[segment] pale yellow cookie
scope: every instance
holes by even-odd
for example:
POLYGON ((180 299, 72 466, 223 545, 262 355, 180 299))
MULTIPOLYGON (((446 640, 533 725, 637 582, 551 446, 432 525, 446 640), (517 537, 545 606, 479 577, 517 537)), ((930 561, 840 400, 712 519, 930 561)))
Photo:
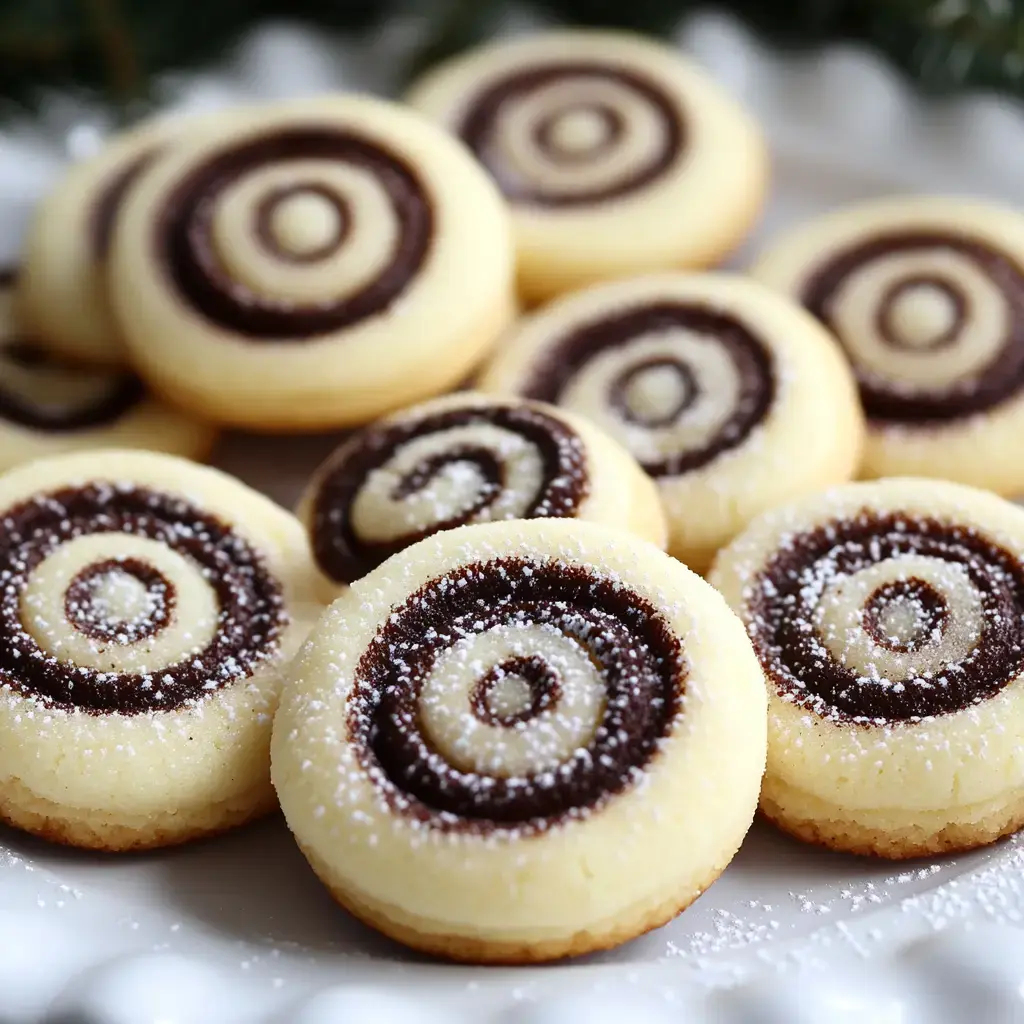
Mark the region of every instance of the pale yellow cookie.
POLYGON ((140 380, 130 373, 113 369, 85 369, 50 355, 22 330, 11 299, 16 273, 0 270, 0 472, 26 461, 63 452, 104 447, 152 449, 201 460, 209 453, 216 433, 210 426, 172 410, 148 396, 140 380))
POLYGON ((758 283, 730 274, 676 274, 645 276, 592 287, 555 301, 524 320, 508 335, 478 381, 482 391, 546 400, 588 418, 619 441, 657 482, 669 524, 669 551, 696 571, 705 572, 716 552, 761 511, 852 477, 859 461, 863 424, 853 379, 833 339, 803 310, 758 283))
POLYGON ((743 239, 761 209, 767 178, 767 150, 755 122, 712 80, 674 48, 625 33, 577 30, 552 32, 491 44, 443 63, 412 88, 408 101, 460 136, 495 179, 513 206, 521 292, 528 301, 537 301, 600 280, 653 270, 708 266, 724 258, 743 239))
POLYGON ((897 859, 982 846, 1024 825, 1024 510, 991 494, 952 483, 907 478, 846 485, 763 516, 719 555, 710 579, 744 621, 764 670, 769 696, 768 766, 760 805, 766 815, 795 836, 838 849, 897 859))
POLYGON ((109 850, 141 849, 175 843, 231 828, 274 807, 269 774, 270 731, 284 669, 321 609, 313 599, 314 571, 300 523, 290 514, 226 474, 163 454, 112 451, 67 455, 35 462, 0 476, 0 577, 4 582, 0 613, 0 820, 49 839, 78 846, 109 850))
POLYGON ((274 105, 244 117, 218 135, 175 149, 139 181, 118 217, 111 257, 113 299, 133 360, 146 381, 178 404, 225 424, 265 431, 315 430, 360 424, 386 412, 450 389, 467 377, 514 314, 513 252, 508 214, 495 187, 460 145, 424 118, 388 102, 361 96, 341 95, 274 105))
POLYGON ((72 165, 51 193, 41 202, 30 228, 19 287, 19 310, 27 328, 48 350, 76 362, 121 367, 128 362, 120 330, 111 311, 106 276, 106 266, 113 227, 121 205, 143 171, 183 135, 210 129, 223 114, 163 117, 150 120, 107 141, 97 155, 72 165))
POLYGON ((309 532, 314 556, 332 592, 362 576, 396 552, 439 531, 473 523, 530 518, 577 518, 629 530, 662 548, 666 545, 666 524, 656 487, 624 449, 588 422, 541 403, 483 396, 467 392, 423 403, 371 425, 348 440, 317 470, 301 501, 299 513, 309 532))
POLYGON ((480 962, 537 962, 611 947, 672 918, 713 881, 732 858, 751 823, 765 760, 765 695, 760 670, 739 622, 711 586, 653 546, 625 532, 577 520, 549 519, 470 525, 434 535, 396 555, 352 586, 328 609, 293 665, 273 730, 272 775, 287 821, 311 864, 337 900, 365 922, 412 947, 448 957, 480 962))
POLYGON ((863 203, 822 216, 781 236, 755 265, 754 276, 800 301, 837 335, 857 375, 869 426, 862 475, 869 478, 902 475, 941 477, 1015 496, 1024 494, 1024 461, 1016 454, 1024 428, 1024 213, 978 200, 934 197, 896 197, 863 203))

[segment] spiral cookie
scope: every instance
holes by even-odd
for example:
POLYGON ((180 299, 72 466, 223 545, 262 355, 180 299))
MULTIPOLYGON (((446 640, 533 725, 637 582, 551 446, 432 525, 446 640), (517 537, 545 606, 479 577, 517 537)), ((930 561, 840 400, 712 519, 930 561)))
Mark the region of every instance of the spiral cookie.
POLYGON ((0 479, 0 634, 0 819, 30 832, 71 845, 112 850, 147 848, 180 842, 242 823, 274 806, 269 774, 270 720, 276 706, 283 663, 291 657, 320 609, 310 602, 314 576, 301 526, 293 517, 250 489, 217 471, 161 454, 116 451, 55 457, 15 469, 0 479))
POLYGON ((803 310, 757 283, 726 275, 675 274, 636 278, 590 288, 558 300, 521 323, 483 373, 478 385, 483 391, 518 395, 555 403, 589 419, 622 443, 657 482, 669 523, 669 551, 700 573, 708 567, 715 552, 760 511, 827 485, 848 480, 856 469, 863 428, 853 380, 833 340, 803 310))
POLYGON ((513 206, 521 292, 532 302, 599 280, 645 271, 711 265, 731 251, 748 231, 761 206, 767 174, 765 148, 756 125, 718 86, 676 51, 639 37, 610 32, 560 31, 499 43, 457 58, 429 73, 412 91, 409 101, 459 135, 491 174, 513 206))
POLYGON ((1024 492, 1024 467, 1014 450, 1024 429, 1024 217, 1018 211, 973 201, 933 198, 899 198, 866 203, 817 219, 782 238, 759 262, 754 275, 798 299, 838 336, 855 370, 870 427, 862 473, 868 477, 904 475, 944 477, 1012 496, 1024 492))
POLYGON ((0 270, 0 472, 26 461, 67 451, 103 447, 138 447, 201 459, 210 450, 214 435, 210 427, 179 414, 148 397, 139 379, 130 374, 112 370, 86 370, 74 368, 49 355, 20 331, 11 298, 16 273, 0 270))
POLYGON ((435 535, 412 546, 351 586, 326 612, 294 664, 274 727, 271 772, 287 821, 316 871, 340 903, 372 926, 411 946, 450 957, 483 962, 534 962, 610 947, 669 920, 720 874, 746 834, 756 804, 765 750, 765 695, 757 664, 739 622, 712 588, 672 558, 623 531, 578 521, 549 519, 471 525, 435 535))
POLYGON ((77 362, 113 366, 125 365, 126 357, 119 327, 111 311, 105 269, 114 225, 121 203, 144 170, 186 130, 191 135, 216 123, 217 115, 154 119, 109 141, 96 156, 73 165, 51 194, 39 206, 28 236, 24 271, 19 286, 19 308, 29 330, 48 350, 77 362))
POLYGON ((337 450, 316 473, 302 501, 299 512, 309 531, 314 557, 332 588, 351 583, 403 548, 436 532, 472 523, 529 518, 579 518, 627 529, 663 548, 666 542, 666 526, 656 487, 622 448, 586 422, 539 403, 483 397, 469 393, 433 400, 367 427, 337 450))
POLYGON ((952 483, 895 478, 875 483, 850 484, 764 516, 720 555, 710 579, 744 620, 767 679, 769 695, 769 754, 761 807, 771 819, 801 838, 843 850, 899 858, 980 846, 1024 824, 1024 511, 991 494, 952 483))
POLYGON ((363 97, 341 96, 270 107, 211 138, 177 149, 141 180, 121 211, 112 252, 115 307, 126 329, 128 344, 143 377, 179 403, 222 422, 258 430, 306 430, 359 424, 380 414, 453 387, 468 375, 513 314, 513 255, 508 218, 499 194, 463 148, 422 118, 386 102, 363 97))

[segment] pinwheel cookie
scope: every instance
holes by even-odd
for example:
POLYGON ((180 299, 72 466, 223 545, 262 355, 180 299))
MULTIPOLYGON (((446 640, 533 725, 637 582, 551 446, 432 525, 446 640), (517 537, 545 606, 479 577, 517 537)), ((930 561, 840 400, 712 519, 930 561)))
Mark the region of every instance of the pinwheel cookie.
POLYGON ((111 309, 106 271, 112 232, 122 203, 144 171, 186 134, 191 138, 217 124, 223 113, 185 116, 177 115, 150 120, 107 141, 97 155, 74 164, 39 206, 28 235, 24 272, 19 287, 19 304, 28 329, 50 351, 79 363, 120 366, 128 362, 120 330, 111 309))
POLYGON ((1017 210, 961 199, 899 197, 866 203, 823 216, 783 236, 759 261, 753 273, 801 302, 837 335, 858 377, 862 401, 870 423, 863 470, 864 477, 906 475, 943 477, 1013 496, 1024 493, 1024 463, 1017 451, 1024 428, 1024 216, 1017 210))
POLYGON ((513 207, 521 291, 532 302, 602 279, 676 267, 703 267, 721 260, 743 238, 761 208, 767 174, 765 147, 755 123, 710 79, 678 51, 637 36, 603 31, 558 31, 488 45, 439 66, 413 87, 408 101, 459 135, 494 178, 513 207))
POLYGON ((519 395, 554 403, 589 419, 622 443, 657 482, 669 523, 669 551, 700 573, 707 569, 715 552, 759 513, 779 503, 849 479, 856 471, 864 427, 853 379, 834 340, 801 308, 754 281, 722 274, 651 275, 593 287, 557 300, 516 325, 480 378, 478 387, 485 392, 519 395))
POLYGON ((666 525, 656 487, 626 451, 587 422, 540 403, 462 394, 426 402, 365 428, 337 450, 316 473, 301 504, 300 515, 309 530, 315 559, 332 589, 354 581, 398 551, 431 534, 465 524, 520 518, 579 518, 628 529, 664 549, 666 525))
POLYGON ((60 456, 19 467, 0 479, 0 579, 0 818, 29 832, 74 845, 111 850, 162 846, 230 828, 271 809, 274 799, 269 777, 270 720, 277 703, 282 671, 320 609, 311 602, 313 570, 301 526, 291 515, 225 474, 166 455, 121 451, 60 456))
POLYGON ((407 549, 352 585, 326 612, 296 661, 273 729, 273 777, 287 821, 316 871, 340 903, 369 924, 415 948, 473 962, 525 962, 552 959, 616 945, 673 917, 717 877, 735 853, 751 822, 765 762, 765 694, 759 668, 740 623, 710 586, 675 560, 625 532, 575 520, 546 519, 467 526, 435 535, 407 549))
POLYGON ((77 367, 47 353, 21 329, 11 301, 16 273, 0 271, 0 472, 22 462, 67 451, 103 447, 127 447, 151 449, 196 458, 204 457, 213 443, 214 431, 205 424, 172 410, 148 396, 140 380, 130 373, 109 369, 90 370, 77 367))
POLYGON ((764 515, 719 556, 711 580, 744 621, 762 665, 769 693, 769 754, 761 807, 770 819, 801 838, 843 850, 899 858, 977 847, 1019 828, 1024 822, 1024 511, 992 494, 950 483, 915 479, 851 484, 764 515))
POLYGON ((113 301, 133 359, 143 377, 178 404, 227 424, 267 431, 312 430, 354 425, 456 386, 477 365, 514 313, 512 243, 507 213, 496 189, 461 146, 425 119, 386 101, 352 95, 278 104, 243 116, 216 135, 175 149, 137 183, 118 217, 111 254, 113 301))

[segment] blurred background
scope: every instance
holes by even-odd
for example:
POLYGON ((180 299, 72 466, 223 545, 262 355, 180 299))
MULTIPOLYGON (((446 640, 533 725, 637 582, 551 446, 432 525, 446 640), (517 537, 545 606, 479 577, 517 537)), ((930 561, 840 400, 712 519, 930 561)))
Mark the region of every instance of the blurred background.
MULTIPOLYGON (((689 0, 535 0, 530 4, 507 0, 0 0, 0 97, 10 117, 15 105, 38 104, 51 88, 95 93, 131 116, 138 105, 160 100, 168 73, 204 66, 224 58, 255 26, 286 21, 327 35, 362 36, 372 42, 383 32, 406 43, 399 62, 389 69, 399 76, 529 19, 624 27, 662 35, 675 33, 688 16, 710 5, 689 0)), ((733 15, 776 47, 807 50, 829 42, 856 42, 868 46, 926 91, 947 93, 967 88, 1018 94, 1024 89, 1024 3, 1019 0, 728 0, 713 7, 733 15)))

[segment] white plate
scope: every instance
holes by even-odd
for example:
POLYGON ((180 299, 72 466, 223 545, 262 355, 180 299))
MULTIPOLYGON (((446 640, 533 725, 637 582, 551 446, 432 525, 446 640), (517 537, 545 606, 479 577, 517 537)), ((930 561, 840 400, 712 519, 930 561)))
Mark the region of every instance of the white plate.
MULTIPOLYGON (((557 968, 512 970, 455 967, 413 958, 353 922, 328 900, 277 818, 219 840, 154 855, 114 859, 67 852, 0 830, 0 1022, 73 1021, 95 1024, 333 1024, 339 1022, 501 1021, 510 1024, 692 1021, 749 1023, 1024 1021, 1024 932, 1013 926, 1024 914, 1024 843, 1011 841, 971 856, 894 866, 835 856, 790 841, 759 824, 723 878, 677 921, 615 952, 557 968)), ((848 200, 894 191, 974 192, 1024 204, 1024 115, 992 98, 926 107, 872 57, 846 49, 786 63, 765 52, 731 22, 705 16, 679 38, 759 115, 774 145, 776 178, 771 209, 739 265, 761 240, 785 223, 848 200)), ((283 25, 253 35, 218 73, 165 82, 168 97, 187 106, 211 106, 241 97, 293 95, 341 86, 389 87, 416 26, 398 25, 374 49, 331 43, 283 25)), ((42 117, 0 132, 0 259, 13 253, 31 205, 67 158, 89 150, 106 127, 102 113, 62 99, 49 105, 42 117)), ((331 439, 253 441, 232 436, 221 447, 219 463, 290 503, 311 467, 331 447, 331 439)))

